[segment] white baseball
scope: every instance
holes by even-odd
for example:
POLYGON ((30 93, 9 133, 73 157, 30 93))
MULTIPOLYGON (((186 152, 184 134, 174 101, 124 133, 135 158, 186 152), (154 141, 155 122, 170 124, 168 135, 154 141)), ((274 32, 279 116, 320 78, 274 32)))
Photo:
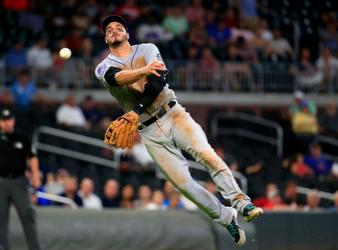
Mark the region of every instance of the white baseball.
POLYGON ((63 59, 65 60, 70 58, 72 54, 71 50, 68 48, 62 48, 59 52, 59 56, 63 59))

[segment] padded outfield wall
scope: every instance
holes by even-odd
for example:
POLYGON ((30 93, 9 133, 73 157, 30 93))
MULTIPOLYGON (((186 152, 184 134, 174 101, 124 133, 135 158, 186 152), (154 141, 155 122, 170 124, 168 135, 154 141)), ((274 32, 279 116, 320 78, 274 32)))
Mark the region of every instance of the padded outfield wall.
MULTIPOLYGON (((227 232, 221 227, 213 223, 203 214, 199 212, 179 211, 167 211, 113 210, 96 211, 86 210, 74 210, 59 208, 37 208, 39 231, 43 249, 48 250, 137 250, 228 250, 239 249, 231 240, 227 232)), ((316 213, 267 213, 254 223, 246 223, 241 219, 240 223, 247 233, 247 244, 240 250, 338 250, 338 213, 331 213, 320 212, 316 213)), ((12 208, 10 227, 10 239, 13 250, 22 250, 27 249, 19 220, 16 214, 12 208)))

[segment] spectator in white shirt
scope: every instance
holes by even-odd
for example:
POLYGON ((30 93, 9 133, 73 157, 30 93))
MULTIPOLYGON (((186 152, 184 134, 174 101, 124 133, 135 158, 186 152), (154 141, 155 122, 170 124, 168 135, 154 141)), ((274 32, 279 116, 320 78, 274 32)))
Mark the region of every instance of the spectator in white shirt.
POLYGON ((78 194, 81 198, 83 202, 83 208, 88 209, 98 209, 98 210, 102 209, 102 203, 100 198, 95 194, 94 193, 94 185, 93 181, 89 178, 85 178, 81 181, 80 188, 78 194))
POLYGON ((47 45, 47 41, 43 38, 39 38, 41 39, 38 39, 35 45, 29 49, 27 53, 28 65, 35 69, 41 70, 45 70, 50 68, 52 66, 53 62, 52 56, 50 50, 46 47, 47 45))
POLYGON ((329 48, 324 47, 323 49, 322 47, 321 55, 317 61, 317 64, 316 62, 318 68, 322 74, 322 89, 327 89, 331 87, 330 85, 334 83, 338 76, 338 59, 333 56, 330 51, 329 48))
POLYGON ((76 98, 74 94, 69 94, 65 99, 64 103, 60 106, 56 112, 56 120, 58 125, 64 126, 70 128, 88 128, 88 124, 83 113, 83 112, 76 102, 76 98))
POLYGON ((292 48, 288 40, 283 37, 282 36, 281 31, 278 29, 274 29, 273 32, 273 39, 267 47, 267 53, 269 57, 273 60, 289 61, 292 57, 293 53, 292 48))
POLYGON ((144 144, 142 143, 141 138, 138 134, 136 144, 130 149, 130 153, 131 153, 135 161, 144 167, 146 167, 154 162, 153 160, 149 154, 144 144))

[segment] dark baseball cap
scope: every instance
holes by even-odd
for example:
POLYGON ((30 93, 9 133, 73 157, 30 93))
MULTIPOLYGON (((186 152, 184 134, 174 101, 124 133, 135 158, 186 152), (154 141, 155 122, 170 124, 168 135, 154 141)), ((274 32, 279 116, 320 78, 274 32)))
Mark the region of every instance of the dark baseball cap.
POLYGON ((14 114, 13 113, 10 109, 5 108, 1 110, 0 113, 0 120, 6 120, 14 118, 14 114))
POLYGON ((113 22, 117 22, 123 25, 126 30, 127 30, 127 23, 125 19, 120 16, 116 15, 110 15, 108 16, 103 19, 101 27, 102 27, 103 32, 107 31, 106 30, 106 26, 107 27, 109 23, 113 22))

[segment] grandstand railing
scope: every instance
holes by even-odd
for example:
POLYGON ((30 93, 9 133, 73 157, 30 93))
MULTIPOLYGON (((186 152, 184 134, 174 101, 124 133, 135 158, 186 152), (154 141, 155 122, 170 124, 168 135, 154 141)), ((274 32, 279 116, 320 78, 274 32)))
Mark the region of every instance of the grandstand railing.
POLYGON ((74 210, 78 209, 78 207, 76 203, 71 199, 66 197, 63 197, 58 195, 42 192, 38 191, 34 193, 38 196, 37 197, 52 201, 61 203, 65 205, 70 205, 68 206, 74 210))
POLYGON ((337 152, 334 154, 331 153, 325 152, 325 155, 331 159, 333 161, 334 161, 338 162, 338 140, 330 137, 321 135, 317 135, 316 138, 316 139, 323 147, 325 144, 330 146, 331 148, 335 148, 334 152, 337 152))
MULTIPOLYGON (((45 126, 39 126, 34 132, 32 140, 34 147, 38 150, 44 151, 55 154, 60 155, 79 160, 87 162, 112 168, 118 168, 120 163, 119 162, 119 157, 114 157, 114 159, 105 159, 101 157, 93 156, 82 152, 74 151, 76 150, 67 149, 47 143, 43 143, 39 141, 39 135, 44 134, 50 135, 77 142, 102 148, 107 148, 103 141, 92 137, 82 135, 75 133, 53 128, 45 126)), ((117 156, 117 151, 113 150, 115 156, 117 156)))
POLYGON ((247 138, 257 141, 273 145, 276 147, 276 155, 280 158, 283 154, 283 132, 284 134, 282 127, 278 123, 252 115, 241 113, 226 113, 222 112, 215 115, 211 120, 211 135, 215 138, 220 135, 236 135, 247 138), (219 126, 220 120, 228 120, 239 120, 243 121, 247 123, 251 123, 275 130, 276 134, 274 137, 266 135, 243 128, 238 127, 232 128, 223 127, 227 125, 222 124, 222 127, 219 126))
MULTIPOLYGON (((325 85, 322 84, 324 77, 319 70, 309 77, 309 73, 303 75, 296 70, 297 65, 292 63, 274 62, 257 62, 253 63, 247 62, 231 62, 229 61, 221 62, 212 67, 204 65, 202 61, 182 60, 166 60, 166 64, 169 70, 168 80, 172 88, 186 91, 197 90, 205 91, 242 92, 273 92, 277 91, 290 92, 297 88, 316 92, 320 91, 329 93, 338 92, 338 69, 330 78, 325 80, 325 85)), ((37 70, 31 69, 33 80, 40 86, 45 86, 51 88, 67 88, 71 86, 77 88, 97 88, 101 87, 99 81, 96 79, 94 71, 99 59, 88 59, 72 58, 72 59, 64 61, 64 65, 59 65, 47 70, 37 70)), ((0 67, 0 82, 9 84, 18 78, 19 69, 17 67, 13 68, 0 67)))
MULTIPOLYGON (((328 192, 320 191, 317 190, 318 196, 323 199, 327 199, 333 201, 334 201, 334 194, 328 192)), ((298 193, 306 195, 310 192, 314 190, 312 189, 300 186, 297 186, 297 193, 298 193)))

